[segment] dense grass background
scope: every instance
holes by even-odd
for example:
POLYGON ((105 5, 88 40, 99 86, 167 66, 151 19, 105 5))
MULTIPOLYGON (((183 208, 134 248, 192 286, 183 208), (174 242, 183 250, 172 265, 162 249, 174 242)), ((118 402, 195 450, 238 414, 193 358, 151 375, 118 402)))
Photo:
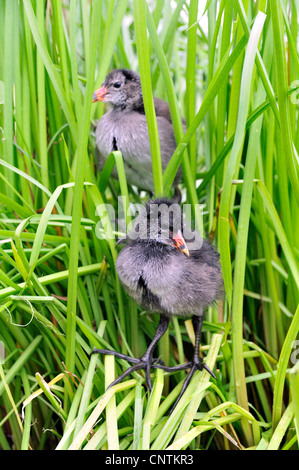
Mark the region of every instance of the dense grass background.
MULTIPOLYGON (((0 339, 6 354, 0 365, 0 448, 5 449, 151 449, 298 449, 299 432, 299 379, 297 338, 299 326, 298 292, 299 282, 299 195, 298 172, 299 131, 298 110, 298 1, 208 0, 149 1, 139 0, 0 0, 0 339), (182 195, 197 215, 199 203, 204 211, 198 226, 220 251, 226 294, 225 299, 205 314, 203 353, 208 365, 217 372, 217 380, 198 372, 170 418, 168 411, 177 396, 186 372, 168 375, 156 370, 152 394, 143 387, 143 376, 138 374, 105 393, 105 386, 127 366, 124 361, 88 355, 95 345, 141 356, 154 332, 159 317, 142 312, 123 292, 115 271, 116 252, 113 223, 96 210, 103 202, 112 204, 118 211, 117 196, 128 196, 131 203, 147 200, 148 195, 127 186, 120 152, 113 153, 102 175, 96 173, 93 124, 107 109, 101 104, 91 105, 92 92, 100 86, 108 71, 122 66, 140 72, 153 154, 155 194, 171 194, 171 184, 179 164, 183 168, 182 195), (178 146, 169 165, 162 176, 152 94, 169 101, 178 146), (119 181, 109 177, 114 164, 118 169, 119 181), (183 134, 180 115, 187 119, 187 133, 183 134)), ((161 342, 159 353, 171 366, 186 361, 194 334, 190 320, 174 319, 166 336, 161 342)))

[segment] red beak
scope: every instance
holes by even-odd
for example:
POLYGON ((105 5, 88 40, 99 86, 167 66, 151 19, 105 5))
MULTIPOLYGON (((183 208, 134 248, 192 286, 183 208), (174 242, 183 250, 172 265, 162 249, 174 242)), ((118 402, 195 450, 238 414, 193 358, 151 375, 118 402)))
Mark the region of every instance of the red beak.
POLYGON ((102 86, 101 88, 97 90, 93 93, 92 102, 105 101, 105 97, 107 93, 106 90, 105 86, 102 86))
POLYGON ((173 246, 174 246, 186 256, 189 257, 189 251, 186 245, 185 239, 184 238, 180 230, 179 230, 177 234, 173 237, 173 246))

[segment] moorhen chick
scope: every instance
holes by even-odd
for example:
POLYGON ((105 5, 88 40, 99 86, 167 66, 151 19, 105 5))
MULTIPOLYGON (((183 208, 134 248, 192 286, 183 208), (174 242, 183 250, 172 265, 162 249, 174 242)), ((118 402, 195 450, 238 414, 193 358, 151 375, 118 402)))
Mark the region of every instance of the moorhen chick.
MULTIPOLYGON (((128 69, 117 69, 108 74, 101 88, 93 93, 93 102, 101 101, 111 103, 112 109, 103 115, 96 126, 95 132, 99 166, 101 170, 111 151, 118 150, 122 152, 127 180, 129 184, 153 193, 154 189, 153 182, 151 151, 146 117, 144 107, 140 76, 135 72, 128 69)), ((168 103, 154 97, 154 103, 157 120, 163 172, 176 148, 176 143, 168 103)), ((178 172, 174 181, 174 186, 176 186, 181 177, 181 168, 178 172)), ((186 121, 182 120, 184 127, 186 121)), ((113 176, 118 176, 114 171, 113 176)))
POLYGON ((160 321, 153 339, 144 355, 140 359, 131 357, 114 351, 101 349, 94 349, 91 353, 103 353, 125 359, 134 364, 115 380, 109 387, 118 383, 134 371, 145 368, 146 376, 146 383, 151 391, 152 386, 150 375, 150 368, 160 368, 169 372, 190 369, 175 405, 183 394, 196 370, 205 368, 214 378, 215 376, 203 361, 199 354, 200 340, 204 309, 221 297, 223 286, 219 255, 208 241, 200 237, 198 233, 190 229, 184 224, 183 215, 179 205, 170 200, 162 198, 148 202, 135 220, 135 225, 126 238, 118 241, 124 244, 117 258, 116 267, 119 278, 123 286, 128 293, 136 302, 149 312, 160 313, 160 321), (196 341, 192 361, 173 367, 166 367, 162 361, 153 358, 154 349, 160 339, 167 330, 170 318, 174 315, 186 317, 192 315, 196 341))

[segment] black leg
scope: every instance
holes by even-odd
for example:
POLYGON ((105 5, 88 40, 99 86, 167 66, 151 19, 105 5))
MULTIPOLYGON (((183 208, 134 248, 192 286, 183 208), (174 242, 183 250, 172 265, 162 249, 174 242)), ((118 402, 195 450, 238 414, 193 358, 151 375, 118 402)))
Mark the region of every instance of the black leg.
POLYGON ((121 382, 122 380, 133 372, 142 369, 144 369, 146 373, 146 382, 149 389, 152 390, 152 385, 150 375, 150 368, 158 368, 168 372, 175 372, 188 369, 190 370, 183 384, 182 388, 178 397, 169 414, 171 414, 177 404, 188 386, 196 370, 200 370, 204 369, 208 371, 212 377, 216 379, 215 375, 203 361, 199 354, 201 334, 203 320, 203 316, 193 316, 193 324, 195 332, 195 343, 193 360, 177 366, 171 367, 165 366, 160 359, 153 359, 154 350, 157 344, 168 328, 169 320, 166 316, 161 315, 159 324, 156 331, 153 339, 144 355, 140 359, 132 357, 110 350, 98 349, 94 349, 91 354, 97 353, 101 353, 115 356, 133 363, 135 364, 129 368, 108 386, 108 388, 121 382))
MULTIPOLYGON (((183 370, 191 367, 190 371, 187 376, 183 384, 182 388, 178 397, 170 412, 170 415, 174 409, 188 386, 196 370, 200 370, 205 369, 210 373, 212 377, 216 378, 215 374, 211 371, 207 365, 203 363, 203 359, 201 358, 199 353, 200 349, 201 329, 202 331, 203 315, 199 316, 193 316, 193 324, 195 332, 195 343, 193 361, 176 367, 176 370, 183 370)), ((165 367, 162 368, 165 370, 165 367)))
POLYGON ((144 369, 146 374, 146 381, 147 385, 150 390, 152 389, 152 385, 150 375, 150 371, 151 367, 156 368, 164 368, 162 361, 158 359, 156 360, 153 359, 153 353, 156 346, 161 337, 162 337, 168 328, 169 320, 166 316, 161 315, 159 323, 153 339, 144 355, 140 359, 132 357, 119 353, 115 351, 100 349, 94 349, 91 354, 97 353, 101 353, 115 356, 126 360, 135 364, 129 368, 114 381, 110 384, 108 388, 121 382, 122 380, 133 372, 140 369, 144 369))
POLYGON ((198 316, 200 317, 193 317, 193 322, 195 333, 195 340, 194 357, 193 361, 194 363, 197 367, 197 369, 202 370, 203 368, 209 372, 212 377, 216 379, 215 375, 203 361, 199 354, 200 350, 200 345, 201 333, 203 321, 203 316, 198 316))

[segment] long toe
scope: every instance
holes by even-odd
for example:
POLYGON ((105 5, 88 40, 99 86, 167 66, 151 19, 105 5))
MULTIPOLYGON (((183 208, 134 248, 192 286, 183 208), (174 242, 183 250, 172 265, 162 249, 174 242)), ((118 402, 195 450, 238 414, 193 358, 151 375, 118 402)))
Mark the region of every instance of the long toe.
MULTIPOLYGON (((179 370, 187 369, 187 368, 191 367, 190 371, 187 376, 183 384, 181 391, 174 404, 170 411, 170 415, 171 414, 186 390, 195 372, 198 370, 202 371, 203 369, 207 370, 212 377, 216 379, 215 375, 210 369, 203 361, 202 358, 199 358, 193 362, 191 362, 177 366, 172 368, 168 368, 168 370, 168 371, 173 372, 179 370)), ((164 370, 167 370, 167 368, 165 367, 160 367, 164 370)))
POLYGON ((216 376, 210 368, 204 363, 203 362, 202 366, 208 373, 209 371, 209 373, 214 379, 218 378, 216 376))
POLYGON ((159 358, 153 358, 152 363, 152 367, 156 364, 163 366, 165 365, 163 360, 159 358))
POLYGON ((91 353, 92 354, 101 354, 112 355, 119 358, 127 360, 128 362, 139 363, 141 359, 133 357, 117 352, 113 350, 98 349, 94 349, 91 353))
POLYGON ((201 357, 194 359, 194 364, 198 370, 202 371, 204 369, 214 378, 216 379, 216 377, 215 375, 209 367, 204 363, 202 358, 201 357))
POLYGON ((146 383, 148 388, 151 393, 152 390, 152 383, 151 379, 150 374, 151 363, 149 362, 145 364, 145 373, 146 383))
POLYGON ((140 370, 144 369, 145 371, 145 378, 147 386, 150 391, 152 390, 152 383, 150 375, 150 371, 151 367, 155 367, 156 364, 152 364, 152 363, 153 362, 149 361, 138 360, 138 363, 137 363, 130 367, 124 372, 115 380, 110 384, 108 388, 109 388, 119 383, 125 378, 129 375, 138 370, 140 370))
POLYGON ((108 389, 114 385, 118 384, 129 375, 138 370, 145 369, 145 378, 147 386, 151 392, 152 388, 152 383, 150 375, 150 368, 165 368, 164 364, 162 360, 158 358, 152 359, 149 354, 145 354, 141 359, 137 358, 128 356, 118 352, 111 350, 98 349, 94 349, 90 354, 103 354, 112 355, 121 359, 123 359, 129 362, 134 363, 134 365, 130 367, 125 371, 106 388, 108 389))
POLYGON ((129 375, 136 371, 144 368, 144 364, 140 362, 140 363, 134 365, 130 367, 124 372, 107 387, 107 390, 113 386, 119 384, 125 378, 129 375))
POLYGON ((193 376, 197 369, 196 365, 193 365, 184 382, 181 390, 173 406, 170 411, 170 415, 171 414, 180 400, 187 388, 193 376))

